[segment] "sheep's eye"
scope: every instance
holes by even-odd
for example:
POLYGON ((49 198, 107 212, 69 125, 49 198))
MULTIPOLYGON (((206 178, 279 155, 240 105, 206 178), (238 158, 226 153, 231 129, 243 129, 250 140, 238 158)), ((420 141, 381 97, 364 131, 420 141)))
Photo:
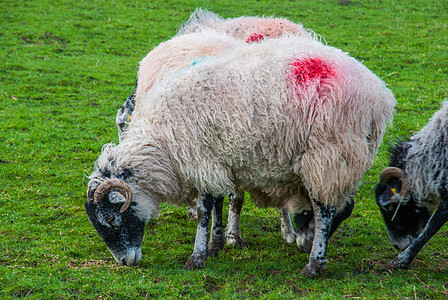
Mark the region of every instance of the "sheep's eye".
POLYGON ((106 218, 106 222, 110 224, 111 223, 114 221, 114 217, 115 216, 111 215, 106 218))
POLYGON ((120 128, 123 128, 125 124, 123 123, 121 123, 119 124, 120 128))

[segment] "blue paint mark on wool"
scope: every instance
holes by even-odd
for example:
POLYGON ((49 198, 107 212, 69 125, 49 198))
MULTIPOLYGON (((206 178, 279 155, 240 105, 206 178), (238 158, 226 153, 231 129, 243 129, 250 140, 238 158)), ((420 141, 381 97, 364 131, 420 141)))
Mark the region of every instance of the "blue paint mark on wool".
POLYGON ((203 63, 211 58, 213 56, 205 56, 201 57, 195 57, 193 61, 190 66, 191 67, 192 67, 199 64, 203 63))

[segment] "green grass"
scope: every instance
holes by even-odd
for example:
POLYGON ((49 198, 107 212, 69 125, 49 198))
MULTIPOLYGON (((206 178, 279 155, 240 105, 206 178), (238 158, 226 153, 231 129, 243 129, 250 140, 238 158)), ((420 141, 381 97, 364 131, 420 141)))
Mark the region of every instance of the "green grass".
POLYGON ((387 146, 398 138, 404 138, 419 130, 448 95, 448 2, 439 0, 419 1, 354 1, 342 6, 338 0, 318 1, 118 1, 2 1, 0 8, 0 298, 63 299, 210 298, 280 298, 339 299, 343 298, 392 299, 434 299, 448 297, 448 272, 447 231, 444 227, 420 253, 409 270, 390 273, 381 272, 380 266, 398 254, 390 245, 381 217, 374 201, 373 190, 380 171, 388 162, 387 146), (87 180, 103 144, 118 140, 114 120, 116 112, 133 88, 139 60, 156 45, 174 35, 179 25, 200 5, 226 17, 245 15, 269 15, 282 16, 301 23, 322 35, 329 43, 350 53, 390 85, 398 101, 394 124, 388 130, 374 165, 364 178, 356 198, 357 203, 353 214, 336 233, 330 242, 328 272, 314 281, 298 274, 308 261, 308 255, 299 253, 295 245, 287 245, 281 239, 278 213, 273 209, 258 209, 247 200, 242 217, 242 230, 248 249, 226 247, 219 257, 209 259, 204 270, 192 272, 183 270, 183 266, 192 252, 196 224, 187 218, 185 207, 164 206, 161 217, 148 223, 143 244, 143 259, 138 267, 129 268, 118 266, 87 219, 83 206, 87 180))

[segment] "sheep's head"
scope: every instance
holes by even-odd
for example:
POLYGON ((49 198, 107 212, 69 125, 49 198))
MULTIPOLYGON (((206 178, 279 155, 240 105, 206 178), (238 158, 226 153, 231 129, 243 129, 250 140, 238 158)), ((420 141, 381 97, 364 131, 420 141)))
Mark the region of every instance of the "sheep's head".
POLYGON ((396 249, 403 250, 407 248, 420 233, 431 216, 431 212, 425 207, 420 206, 408 191, 406 175, 402 169, 394 167, 388 167, 382 171, 379 182, 375 189, 376 201, 379 207, 385 222, 387 231, 391 242, 396 249))
POLYGON ((88 200, 85 204, 86 211, 89 219, 117 261, 121 264, 130 266, 135 265, 141 260, 141 244, 143 237, 145 222, 136 215, 133 208, 131 187, 123 180, 114 178, 101 181, 92 179, 89 184, 87 195, 88 200))

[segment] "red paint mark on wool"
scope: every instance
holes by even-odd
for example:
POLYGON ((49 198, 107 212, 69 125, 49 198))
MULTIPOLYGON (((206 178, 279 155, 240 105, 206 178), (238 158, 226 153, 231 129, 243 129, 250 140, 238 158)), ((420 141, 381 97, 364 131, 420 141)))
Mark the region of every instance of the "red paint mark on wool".
POLYGON ((327 78, 334 74, 332 70, 325 62, 318 58, 307 58, 307 59, 295 61, 292 65, 292 70, 295 81, 299 84, 303 85, 308 82, 314 82, 319 81, 322 79, 327 78))
POLYGON ((258 42, 262 41, 265 37, 263 34, 259 33, 255 33, 251 35, 246 41, 246 43, 251 43, 258 42))

